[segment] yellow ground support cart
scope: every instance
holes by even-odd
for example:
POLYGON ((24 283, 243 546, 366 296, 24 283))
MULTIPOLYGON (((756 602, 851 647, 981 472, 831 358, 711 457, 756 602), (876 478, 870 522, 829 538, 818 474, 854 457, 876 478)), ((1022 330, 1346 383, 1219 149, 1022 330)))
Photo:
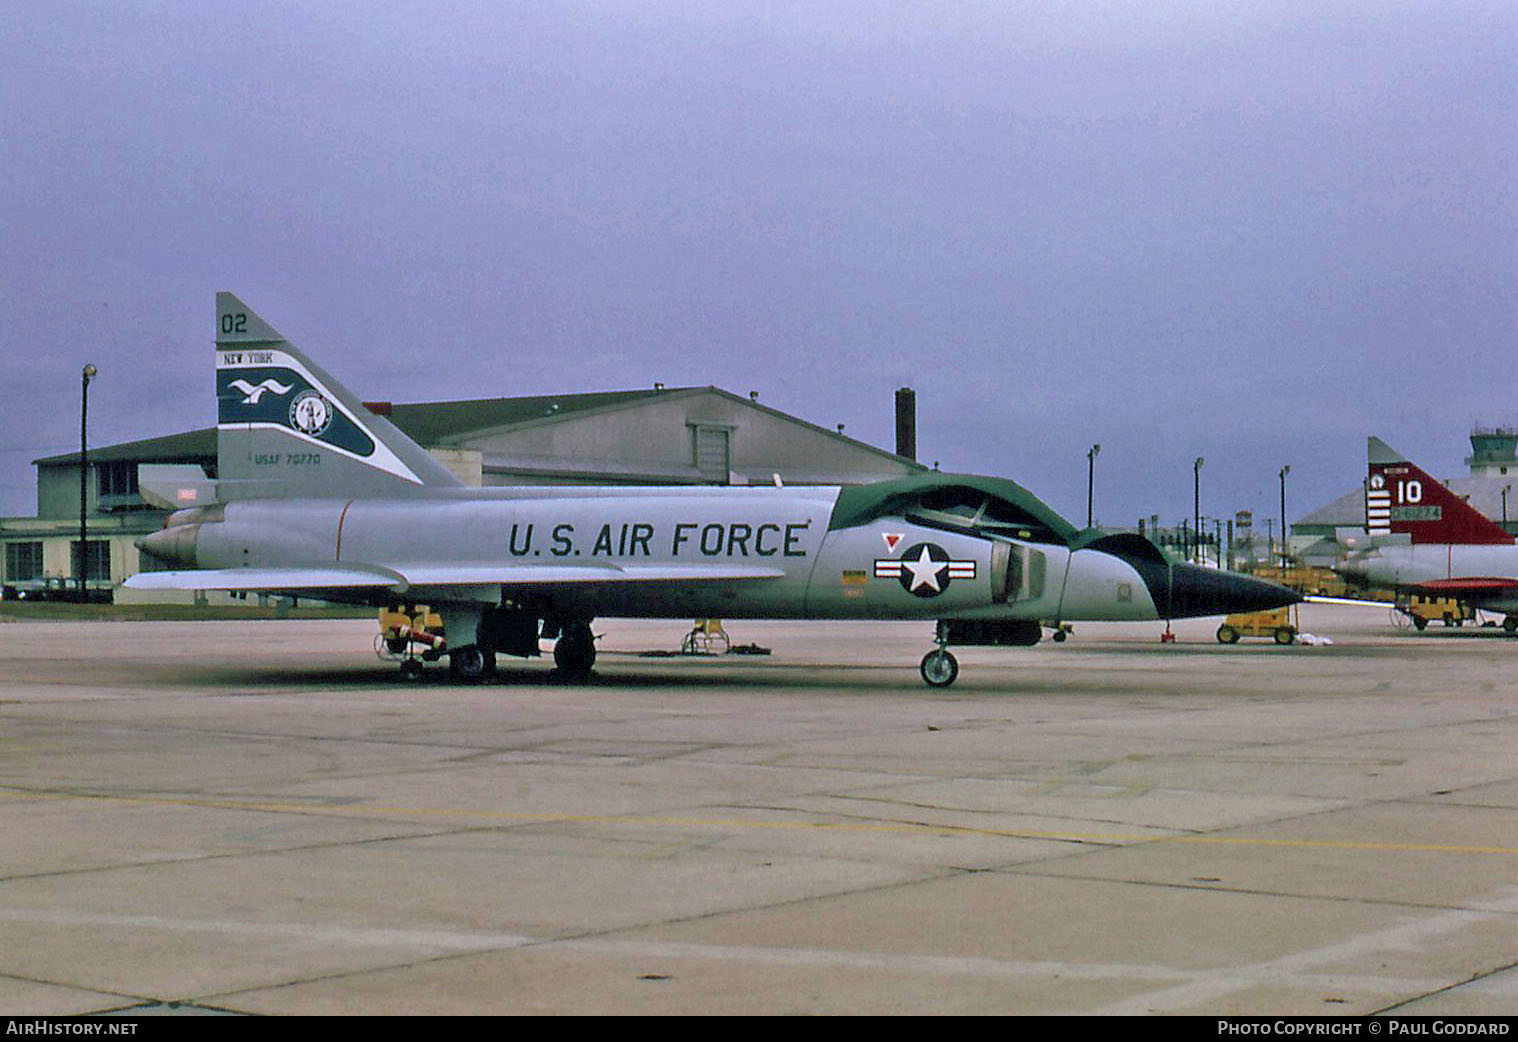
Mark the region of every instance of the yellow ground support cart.
POLYGON ((1393 606, 1393 623, 1399 628, 1405 628, 1410 624, 1420 631, 1424 630, 1431 621, 1441 621, 1447 627, 1460 627, 1464 622, 1476 619, 1476 609, 1455 599, 1423 596, 1413 596, 1399 599, 1393 606))
POLYGON ((1269 611, 1231 614, 1219 627, 1216 634, 1217 640, 1224 644, 1235 644, 1241 637, 1270 637, 1279 645, 1291 645, 1300 629, 1295 605, 1269 611))
POLYGON ((400 660, 403 673, 409 677, 419 676, 423 668, 417 657, 416 650, 420 647, 422 659, 433 660, 437 658, 440 646, 444 645, 443 622, 440 614, 423 605, 407 607, 394 607, 380 610, 378 618, 380 631, 375 640, 375 653, 383 659, 400 660))

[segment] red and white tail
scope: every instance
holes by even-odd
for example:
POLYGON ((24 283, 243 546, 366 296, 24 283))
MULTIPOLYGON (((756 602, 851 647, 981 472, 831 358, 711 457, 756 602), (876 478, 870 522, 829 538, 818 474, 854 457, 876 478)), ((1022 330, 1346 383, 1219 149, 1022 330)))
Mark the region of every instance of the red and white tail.
POLYGON ((1514 544, 1514 536, 1473 508, 1463 499, 1377 438, 1370 437, 1368 443, 1368 478, 1365 491, 1367 532, 1371 535, 1409 534, 1412 543, 1469 545, 1478 544, 1514 544))

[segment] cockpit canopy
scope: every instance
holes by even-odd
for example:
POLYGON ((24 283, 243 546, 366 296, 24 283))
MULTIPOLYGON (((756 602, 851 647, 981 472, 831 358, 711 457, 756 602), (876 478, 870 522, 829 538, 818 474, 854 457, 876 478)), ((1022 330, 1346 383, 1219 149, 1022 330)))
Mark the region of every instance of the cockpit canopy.
POLYGON ((830 520, 830 529, 854 528, 884 516, 900 516, 916 524, 947 530, 1069 546, 1076 540, 1077 530, 1026 489, 1005 479, 966 475, 931 474, 842 489, 830 520))

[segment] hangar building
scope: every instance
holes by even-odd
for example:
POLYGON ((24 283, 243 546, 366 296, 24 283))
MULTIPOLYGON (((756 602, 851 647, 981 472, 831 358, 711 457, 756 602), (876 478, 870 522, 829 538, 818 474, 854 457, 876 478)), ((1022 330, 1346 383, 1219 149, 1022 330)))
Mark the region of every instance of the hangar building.
MULTIPOLYGON (((629 485, 857 484, 911 475, 926 469, 913 460, 912 392, 905 388, 897 394, 898 455, 760 404, 756 395, 740 396, 716 387, 662 388, 644 390, 409 404, 367 403, 371 410, 387 417, 471 486, 548 484, 629 485)), ((165 514, 138 494, 139 464, 197 465, 213 477, 216 465, 215 427, 89 450, 87 493, 87 576, 92 589, 104 592, 155 561, 138 553, 134 540, 161 527, 165 514)), ((80 453, 36 459, 38 517, 0 519, 4 556, 0 581, 7 597, 38 591, 73 575, 79 537, 80 453)))

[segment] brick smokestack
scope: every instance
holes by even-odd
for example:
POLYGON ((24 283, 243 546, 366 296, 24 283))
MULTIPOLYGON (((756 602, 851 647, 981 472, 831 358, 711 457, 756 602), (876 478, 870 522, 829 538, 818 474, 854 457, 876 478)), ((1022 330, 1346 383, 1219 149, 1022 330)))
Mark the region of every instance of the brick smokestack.
POLYGON ((916 455, 915 391, 907 386, 897 390, 895 394, 896 424, 896 454, 915 461, 916 455))

